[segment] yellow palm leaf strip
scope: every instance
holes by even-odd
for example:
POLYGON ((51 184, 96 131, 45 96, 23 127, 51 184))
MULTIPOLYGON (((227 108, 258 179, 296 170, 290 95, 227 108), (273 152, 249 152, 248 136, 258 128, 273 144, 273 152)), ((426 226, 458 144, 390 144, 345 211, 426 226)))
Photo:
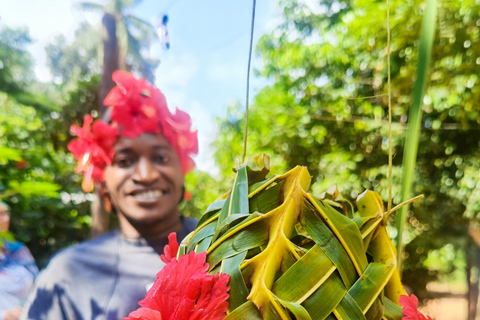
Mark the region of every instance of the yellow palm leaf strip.
POLYGON ((362 239, 364 239, 368 236, 373 234, 377 227, 382 221, 382 218, 379 216, 375 216, 370 218, 369 217, 368 221, 364 223, 360 229, 362 239))
POLYGON ((399 304, 399 300, 400 296, 406 294, 406 293, 402 284, 399 271, 396 265, 397 261, 396 256, 396 249, 388 235, 385 226, 380 226, 376 231, 370 243, 369 250, 375 262, 392 265, 394 267, 390 278, 385 288, 385 296, 397 304, 399 304))
POLYGON ((374 262, 386 264, 392 264, 394 267, 393 274, 389 280, 385 288, 385 295, 394 302, 398 304, 400 295, 405 294, 405 291, 401 282, 401 278, 397 266, 397 254, 396 249, 386 231, 386 223, 385 219, 387 215, 384 211, 383 203, 378 193, 370 190, 367 190, 357 198, 357 206, 359 214, 364 217, 378 216, 382 218, 383 223, 378 225, 372 238, 369 245, 368 251, 372 255, 374 262))
MULTIPOLYGON (((243 230, 251 225, 256 223, 260 220, 267 219, 270 217, 266 215, 261 215, 255 219, 248 221, 248 223, 243 224, 240 226, 236 226, 235 228, 228 231, 218 239, 209 247, 207 251, 207 255, 208 255, 219 246, 228 238, 234 236, 243 230)), ((275 182, 286 179, 286 178, 291 176, 296 169, 295 168, 282 175, 273 176, 262 184, 262 186, 256 189, 251 193, 249 194, 249 198, 251 198, 258 193, 263 190, 264 190, 270 186, 275 182)))
POLYGON ((253 270, 251 276, 252 287, 248 299, 254 303, 259 309, 265 318, 270 317, 271 306, 281 315, 284 313, 283 308, 276 300, 271 292, 275 276, 281 265, 283 259, 288 252, 298 256, 294 248, 289 239, 298 218, 303 197, 303 189, 308 189, 311 181, 310 176, 306 168, 302 167, 297 167, 290 171, 284 186, 285 199, 283 204, 265 215, 270 217, 269 238, 266 248, 256 256, 245 262, 242 268, 249 268, 253 270))

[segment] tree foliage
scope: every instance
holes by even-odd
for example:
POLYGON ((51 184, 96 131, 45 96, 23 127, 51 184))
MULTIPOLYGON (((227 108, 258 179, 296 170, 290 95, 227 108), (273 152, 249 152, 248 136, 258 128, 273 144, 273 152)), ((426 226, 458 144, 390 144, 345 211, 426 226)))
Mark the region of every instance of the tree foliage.
POLYGON ((32 80, 30 72, 28 72, 32 65, 32 60, 29 54, 24 50, 24 46, 32 42, 27 30, 17 29, 12 29, 4 26, 0 31, 0 89, 5 92, 14 93, 20 91, 21 87, 32 80))
POLYGON ((47 63, 56 83, 61 84, 76 84, 77 81, 81 80, 85 81, 90 79, 92 76, 101 72, 101 65, 100 61, 101 55, 101 36, 96 27, 84 22, 78 28, 75 32, 75 37, 72 43, 68 43, 67 39, 62 34, 55 37, 54 42, 47 45, 46 50, 47 58, 47 63))
MULTIPOLYGON (((68 117, 74 109, 61 109, 62 101, 57 99, 59 94, 49 95, 54 90, 51 86, 35 82, 32 78, 31 57, 25 49, 26 42, 17 39, 30 39, 27 31, 2 28, 0 34, 14 34, 16 37, 2 37, 2 50, 23 57, 19 59, 10 56, 10 62, 4 64, 0 78, 1 83, 12 82, 11 86, 0 86, 0 147, 2 155, 0 159, 0 197, 11 204, 12 218, 11 229, 17 239, 27 244, 33 253, 39 266, 43 266, 54 253, 65 246, 87 238, 90 223, 89 204, 80 187, 80 179, 74 172, 74 159, 66 152, 66 144, 70 138, 68 131, 69 126, 65 119, 70 122, 75 115, 68 117)), ((86 92, 79 93, 76 97, 71 95, 67 102, 80 106, 79 101, 88 99, 86 92), (82 98, 73 103, 71 102, 81 94, 82 98)))

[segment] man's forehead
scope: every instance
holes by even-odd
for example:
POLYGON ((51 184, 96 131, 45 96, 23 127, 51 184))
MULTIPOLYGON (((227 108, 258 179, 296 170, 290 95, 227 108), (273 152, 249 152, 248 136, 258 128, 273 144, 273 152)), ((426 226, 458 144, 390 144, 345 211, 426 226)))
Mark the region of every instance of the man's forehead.
POLYGON ((114 147, 117 152, 120 150, 127 148, 133 148, 142 146, 146 147, 153 149, 171 149, 171 147, 167 140, 163 136, 159 134, 155 135, 156 134, 142 134, 141 136, 134 138, 130 138, 120 137, 117 141, 114 147))

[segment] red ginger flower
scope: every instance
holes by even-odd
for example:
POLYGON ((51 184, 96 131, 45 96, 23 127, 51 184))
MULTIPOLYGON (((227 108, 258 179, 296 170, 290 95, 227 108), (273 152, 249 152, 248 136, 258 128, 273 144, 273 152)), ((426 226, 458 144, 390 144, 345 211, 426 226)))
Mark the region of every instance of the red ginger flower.
POLYGON ((78 138, 71 141, 68 145, 68 149, 74 156, 78 160, 78 164, 76 170, 84 174, 83 188, 87 193, 93 189, 93 182, 103 181, 103 170, 106 164, 110 165, 114 155, 114 151, 113 146, 119 133, 117 129, 104 122, 97 120, 92 125, 93 119, 88 113, 84 118, 83 128, 81 128, 73 124, 70 129, 78 138))
POLYGON ((157 274, 157 278, 153 286, 147 293, 146 298, 138 303, 143 307, 133 312, 125 320, 221 320, 225 318, 228 307, 228 288, 229 274, 218 274, 214 276, 208 274, 208 263, 205 263, 206 255, 205 251, 196 255, 193 251, 189 254, 181 256, 177 261, 176 256, 178 248, 175 235, 170 234, 169 243, 166 247, 162 261, 169 261, 167 265, 157 274))
POLYGON ((405 316, 401 319, 403 320, 430 320, 432 319, 428 316, 423 315, 422 313, 418 311, 417 306, 418 302, 418 298, 413 294, 409 297, 406 295, 401 295, 399 301, 402 306, 403 306, 403 310, 402 310, 405 316))
POLYGON ((132 74, 121 71, 115 71, 112 76, 113 81, 118 85, 112 89, 104 101, 104 105, 112 108, 111 116, 111 120, 116 122, 122 130, 122 135, 128 138, 134 138, 145 132, 152 133, 161 133, 159 125, 160 119, 170 114, 164 96, 160 91, 144 80, 135 78, 132 74))

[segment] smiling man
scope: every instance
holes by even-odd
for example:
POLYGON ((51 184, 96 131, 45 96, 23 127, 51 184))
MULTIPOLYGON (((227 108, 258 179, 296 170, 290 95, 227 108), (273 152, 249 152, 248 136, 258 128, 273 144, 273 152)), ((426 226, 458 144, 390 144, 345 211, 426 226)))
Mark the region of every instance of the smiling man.
POLYGON ((190 132, 190 117, 185 113, 177 110, 175 114, 171 114, 160 91, 144 81, 123 72, 115 72, 113 78, 118 85, 105 100, 105 105, 112 107, 110 123, 95 121, 87 114, 82 128, 72 126, 72 130, 79 138, 69 144, 69 149, 79 161, 78 169, 84 173, 83 188, 91 192, 94 181, 100 185, 107 209, 113 208, 118 217, 120 229, 95 239, 64 250, 55 256, 40 276, 21 319, 122 319, 138 307, 138 301, 144 298, 146 291, 154 281, 158 272, 164 265, 159 256, 167 242, 167 235, 175 231, 180 241, 195 228, 196 221, 182 216, 177 209, 184 193, 184 174, 193 168, 194 164, 190 156, 198 152, 196 132, 190 132))

